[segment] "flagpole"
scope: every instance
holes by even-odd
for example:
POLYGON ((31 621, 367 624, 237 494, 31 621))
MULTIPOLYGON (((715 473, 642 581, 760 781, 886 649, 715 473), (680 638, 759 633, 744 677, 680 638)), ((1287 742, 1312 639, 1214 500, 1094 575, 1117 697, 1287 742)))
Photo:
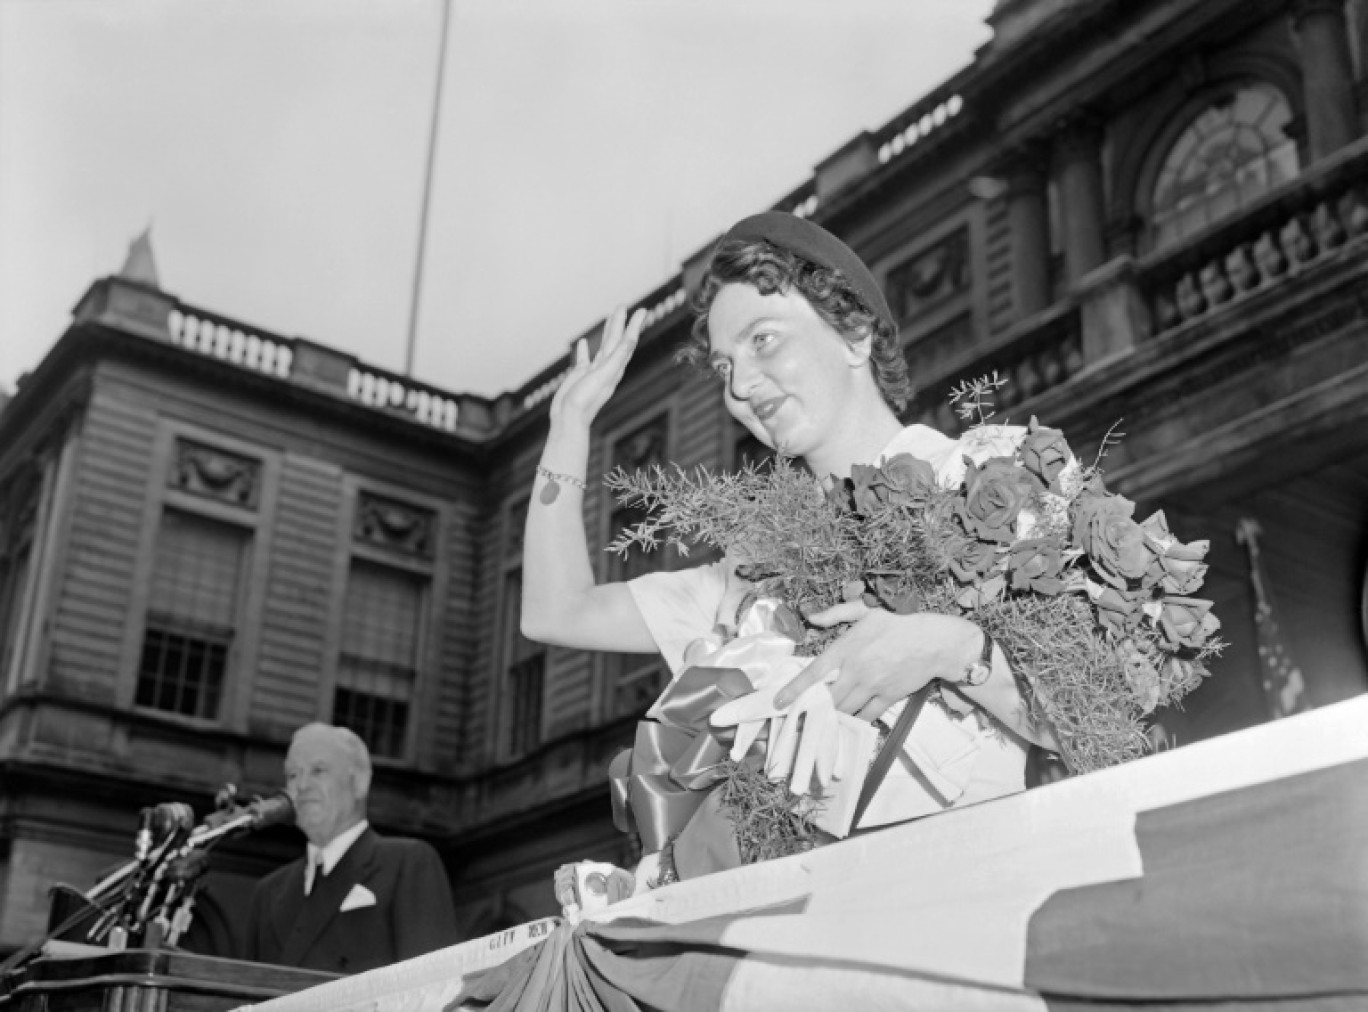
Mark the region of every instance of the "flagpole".
POLYGON ((451 9, 451 0, 442 0, 442 14, 437 71, 420 216, 413 284, 408 326, 404 372, 405 377, 412 377, 415 353, 417 320, 420 304, 428 219, 440 119, 440 113, 446 57, 448 28, 451 9))

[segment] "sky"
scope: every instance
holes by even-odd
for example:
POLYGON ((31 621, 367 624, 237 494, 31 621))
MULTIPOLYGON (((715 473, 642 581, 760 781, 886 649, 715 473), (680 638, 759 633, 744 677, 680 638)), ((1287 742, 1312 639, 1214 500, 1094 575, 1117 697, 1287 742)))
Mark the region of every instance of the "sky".
MULTIPOLYGON (((119 272, 131 241, 149 225, 161 287, 187 303, 283 336, 305 336, 397 373, 404 367, 439 48, 442 0, 0 0, 0 388, 11 390, 63 333, 75 303, 94 279, 119 272)), ((491 396, 522 385, 617 305, 643 298, 736 219, 771 206, 811 176, 813 167, 863 129, 876 129, 965 65, 987 40, 991 0, 452 0, 415 350, 414 378, 450 390, 491 396)))

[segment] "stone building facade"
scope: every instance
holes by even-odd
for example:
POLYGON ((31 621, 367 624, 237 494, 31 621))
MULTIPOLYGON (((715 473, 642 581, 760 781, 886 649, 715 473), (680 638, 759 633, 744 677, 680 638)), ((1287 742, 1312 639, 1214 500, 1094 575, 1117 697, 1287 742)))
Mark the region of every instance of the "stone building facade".
MULTIPOLYGON (((290 730, 311 719, 346 721, 367 736, 377 757, 372 819, 384 831, 425 836, 444 854, 469 936, 552 911, 550 872, 565 859, 633 859, 608 819, 604 771, 664 677, 652 656, 608 657, 535 645, 518 634, 521 520, 563 357, 515 390, 492 400, 434 389, 300 338, 289 339, 183 303, 143 277, 98 280, 78 305, 71 327, 0 412, 0 947, 14 948, 42 931, 51 883, 85 886, 128 857, 139 807, 183 799, 204 813, 225 781, 250 794, 274 789, 290 730)), ((957 380, 998 371, 1001 415, 1063 427, 1077 450, 1096 454, 1117 423, 1125 438, 1105 451, 1109 483, 1148 510, 1164 508, 1179 535, 1212 539, 1208 583, 1230 647, 1183 711, 1156 715, 1178 746, 1367 689, 1368 427, 1368 2, 1346 0, 1000 0, 991 18, 995 36, 966 68, 879 129, 853 137, 775 207, 814 219, 842 236, 872 265, 898 315, 918 394, 907 417, 958 432, 945 395, 957 380)), ((640 301, 650 321, 624 383, 599 420, 590 473, 662 461, 730 468, 756 449, 726 415, 715 384, 670 362, 690 323, 688 303, 707 249, 640 301)), ((250 838, 219 854, 194 941, 226 954, 247 883, 296 851, 298 839, 282 829, 250 838)), ((592 485, 584 509, 591 542, 604 543, 629 516, 592 485)), ((667 554, 598 559, 604 580, 685 561, 667 554)))

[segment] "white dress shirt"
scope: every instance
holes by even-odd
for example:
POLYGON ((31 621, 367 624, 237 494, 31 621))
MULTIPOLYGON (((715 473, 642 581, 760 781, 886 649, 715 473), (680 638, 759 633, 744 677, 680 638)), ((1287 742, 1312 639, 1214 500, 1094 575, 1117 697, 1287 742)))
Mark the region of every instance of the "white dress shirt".
POLYGON ((304 892, 307 897, 311 892, 316 871, 321 866, 323 876, 329 874, 359 837, 368 829, 368 820, 363 819, 338 835, 321 848, 310 842, 307 846, 307 854, 304 885, 304 892))

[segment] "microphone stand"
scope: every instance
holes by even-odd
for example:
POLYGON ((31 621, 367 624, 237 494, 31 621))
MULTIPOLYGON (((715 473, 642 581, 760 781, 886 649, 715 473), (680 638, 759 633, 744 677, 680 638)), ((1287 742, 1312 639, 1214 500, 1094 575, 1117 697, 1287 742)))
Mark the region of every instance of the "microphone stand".
POLYGON ((229 783, 216 796, 217 810, 198 826, 190 827, 193 814, 188 805, 173 803, 143 810, 133 859, 107 875, 81 896, 85 904, 35 941, 14 952, 0 964, 0 976, 19 967, 37 955, 46 943, 99 914, 85 938, 97 943, 108 938, 107 948, 115 952, 127 947, 129 936, 141 933, 142 948, 172 947, 192 924, 195 899, 208 866, 208 852, 223 840, 240 833, 279 823, 293 822, 293 806, 285 794, 256 799, 244 806, 236 803, 236 788, 229 783), (163 829, 159 842, 152 839, 157 819, 171 824, 163 829))

